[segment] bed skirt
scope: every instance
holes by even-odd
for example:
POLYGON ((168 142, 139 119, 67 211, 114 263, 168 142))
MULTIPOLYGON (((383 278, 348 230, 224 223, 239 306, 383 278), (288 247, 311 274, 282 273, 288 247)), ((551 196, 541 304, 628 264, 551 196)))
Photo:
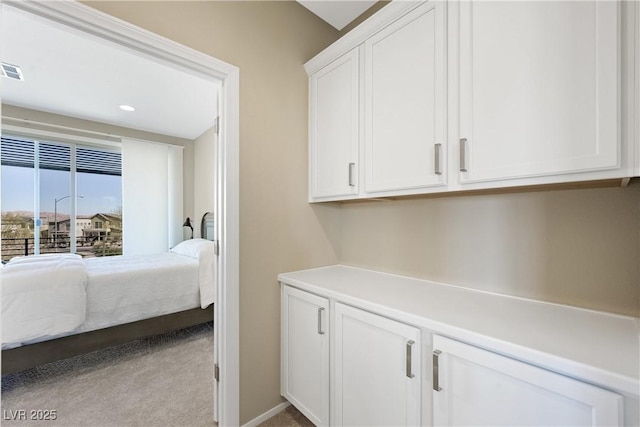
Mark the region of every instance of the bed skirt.
POLYGON ((13 373, 51 362, 121 344, 138 339, 181 329, 203 323, 213 321, 214 315, 213 304, 206 309, 196 308, 152 318, 69 336, 22 346, 2 351, 1 368, 3 374, 13 373))

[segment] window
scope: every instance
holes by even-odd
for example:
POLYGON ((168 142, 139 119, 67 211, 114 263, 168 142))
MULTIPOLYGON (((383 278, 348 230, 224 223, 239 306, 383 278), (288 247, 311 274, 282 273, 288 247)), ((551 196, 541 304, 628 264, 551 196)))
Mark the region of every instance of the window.
POLYGON ((122 254, 122 227, 110 229, 108 234, 99 227, 91 228, 91 219, 97 215, 107 215, 121 224, 122 206, 121 150, 108 147, 97 147, 3 135, 1 140, 2 204, 2 235, 1 256, 4 261, 18 255, 59 252, 72 252, 81 254, 86 257, 122 254))

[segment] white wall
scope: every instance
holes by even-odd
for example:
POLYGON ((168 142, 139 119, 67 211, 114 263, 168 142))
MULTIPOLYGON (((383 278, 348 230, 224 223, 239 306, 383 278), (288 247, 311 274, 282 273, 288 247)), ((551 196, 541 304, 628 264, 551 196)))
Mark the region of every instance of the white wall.
POLYGON ((201 237, 200 226, 203 215, 207 212, 214 212, 215 194, 216 164, 215 158, 217 139, 215 128, 212 127, 195 140, 194 145, 194 162, 193 175, 194 189, 193 193, 194 207, 194 211, 192 221, 194 228, 194 237, 201 237))

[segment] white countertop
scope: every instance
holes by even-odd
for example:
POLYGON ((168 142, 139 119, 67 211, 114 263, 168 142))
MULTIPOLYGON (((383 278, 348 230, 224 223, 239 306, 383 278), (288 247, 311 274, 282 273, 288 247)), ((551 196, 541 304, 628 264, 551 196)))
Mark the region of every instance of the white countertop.
POLYGON ((337 265, 315 269, 279 274, 278 280, 289 285, 392 318, 447 336, 473 344, 623 393, 640 396, 640 319, 568 306, 495 294, 352 267, 337 265))

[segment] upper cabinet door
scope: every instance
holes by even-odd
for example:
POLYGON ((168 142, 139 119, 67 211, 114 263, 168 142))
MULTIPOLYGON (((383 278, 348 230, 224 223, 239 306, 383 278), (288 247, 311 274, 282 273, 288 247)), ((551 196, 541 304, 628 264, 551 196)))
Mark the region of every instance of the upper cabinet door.
POLYGON ((422 189, 446 184, 445 97, 445 26, 444 3, 436 1, 429 1, 410 12, 365 41, 365 193, 376 193, 400 190, 422 189))
POLYGON ((354 49, 312 75, 310 81, 310 200, 325 199, 357 194, 357 168, 359 137, 359 50, 354 49))
POLYGON ((459 44, 460 180, 464 183, 592 171, 618 168, 620 163, 619 112, 619 4, 615 1, 494 2, 462 0, 459 4, 459 44))

